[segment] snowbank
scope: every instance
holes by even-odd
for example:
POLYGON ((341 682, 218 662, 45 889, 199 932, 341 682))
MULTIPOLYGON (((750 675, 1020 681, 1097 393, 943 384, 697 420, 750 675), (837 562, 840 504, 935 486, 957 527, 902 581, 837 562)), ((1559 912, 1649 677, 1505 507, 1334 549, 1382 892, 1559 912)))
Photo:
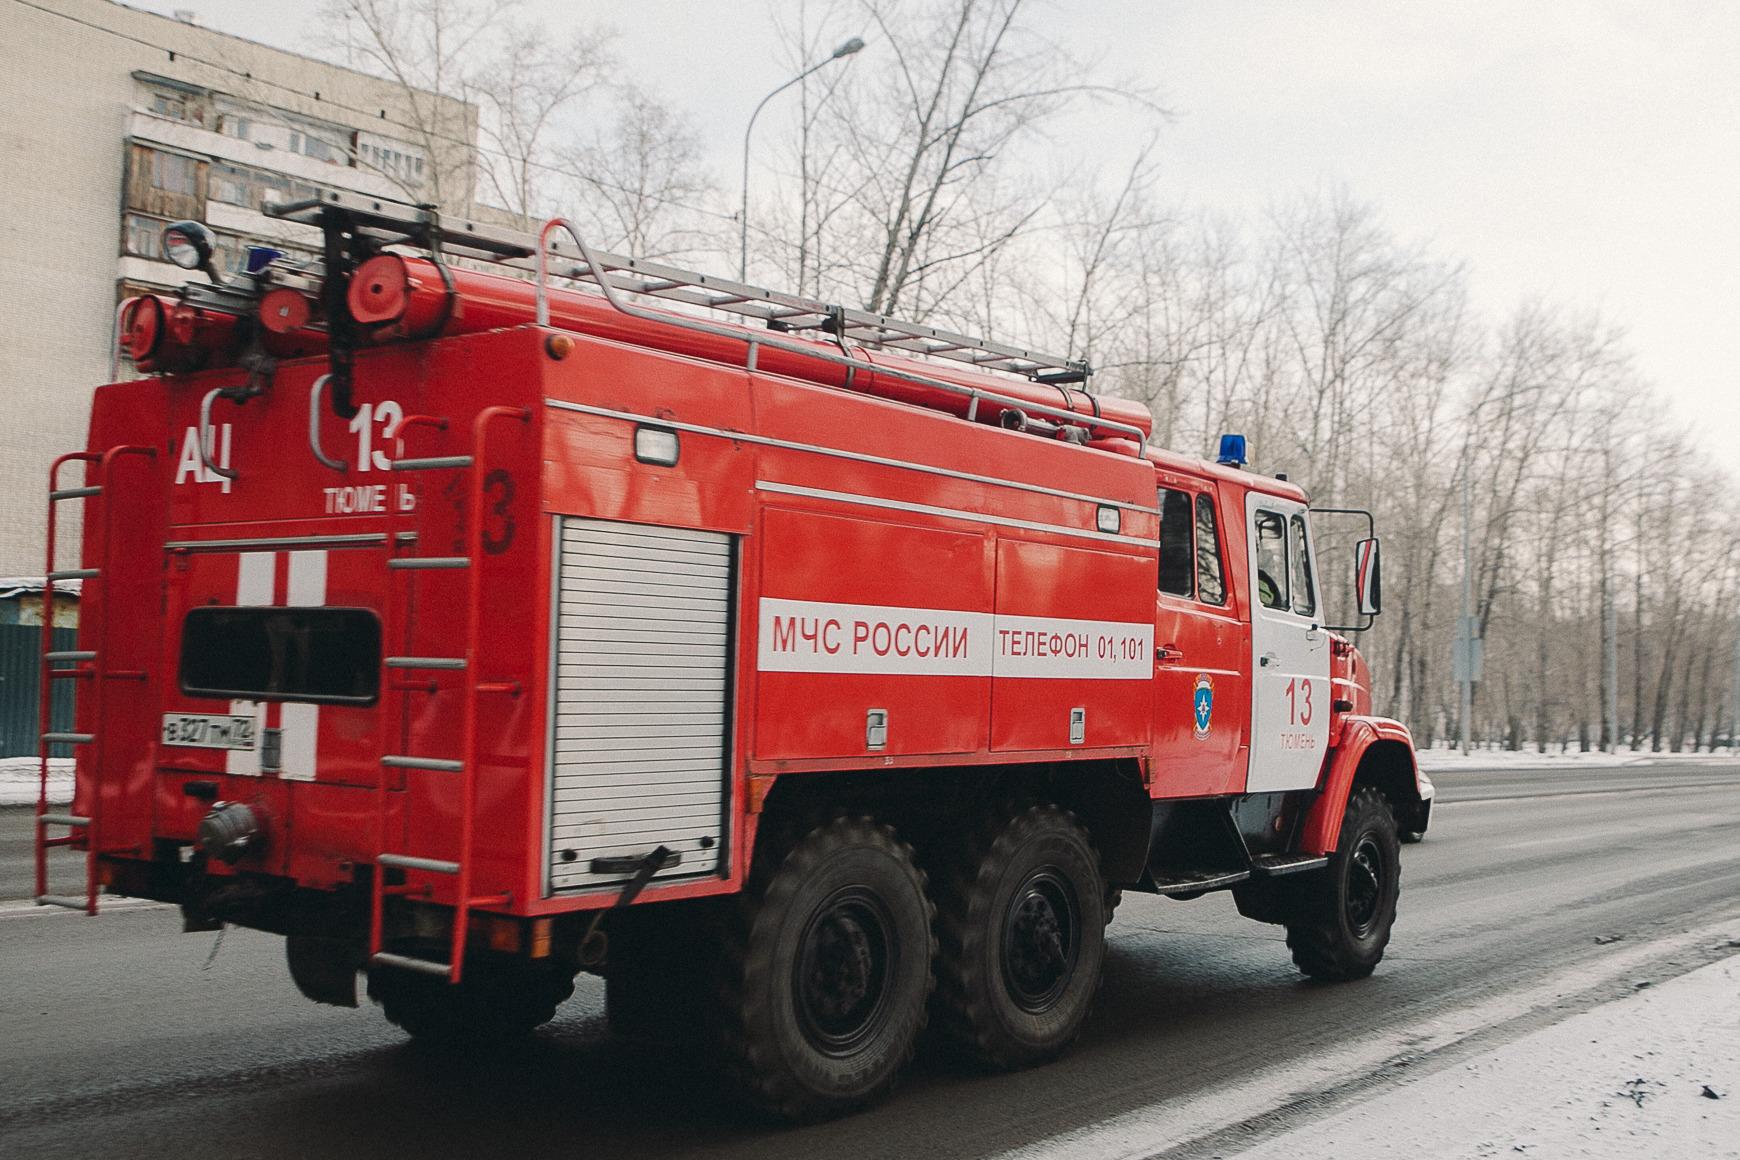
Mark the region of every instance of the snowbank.
POLYGON ((1707 1159, 1740 1157, 1740 955, 1607 1004, 1517 1040, 1466 1063, 1424 1077, 1237 1154, 1240 1160, 1392 1160, 1398 1153, 1445 1158, 1504 1156, 1630 1158, 1651 1156, 1707 1159))
MULTIPOLYGON (((34 805, 37 801, 39 789, 39 759, 35 757, 0 758, 0 806, 15 805, 34 805)), ((60 806, 71 802, 73 791, 73 758, 50 758, 49 802, 60 806)))

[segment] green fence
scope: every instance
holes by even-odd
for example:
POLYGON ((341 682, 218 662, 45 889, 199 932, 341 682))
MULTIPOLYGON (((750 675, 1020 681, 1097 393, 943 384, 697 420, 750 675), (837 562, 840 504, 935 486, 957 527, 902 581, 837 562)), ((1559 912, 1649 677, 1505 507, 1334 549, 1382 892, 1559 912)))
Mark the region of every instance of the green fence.
MULTIPOLYGON (((38 625, 0 624, 0 757, 35 756, 38 752, 42 628, 38 625)), ((53 726, 55 730, 70 731, 73 725, 74 687, 76 680, 56 681, 53 703, 53 726)), ((56 627, 53 631, 53 647, 57 650, 71 650, 77 647, 77 629, 56 627)), ((71 756, 71 747, 60 745, 53 748, 51 756, 71 756)))

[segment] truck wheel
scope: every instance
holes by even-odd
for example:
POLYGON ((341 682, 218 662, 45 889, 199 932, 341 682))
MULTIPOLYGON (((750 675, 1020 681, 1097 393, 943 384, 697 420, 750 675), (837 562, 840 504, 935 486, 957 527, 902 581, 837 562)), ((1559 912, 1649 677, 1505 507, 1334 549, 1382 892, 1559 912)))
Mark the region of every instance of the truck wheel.
POLYGON ((1349 797, 1337 850, 1326 868, 1299 882, 1287 924, 1287 942, 1297 967, 1308 976, 1325 981, 1346 981, 1368 977, 1381 959, 1394 923, 1400 886, 1399 843, 1394 816, 1384 796, 1371 786, 1358 789, 1349 797))
POLYGON ((1061 1055, 1077 1037, 1089 1013, 1102 974, 1106 895, 1092 841, 1070 813, 1055 805, 1035 805, 982 830, 955 861, 938 892, 938 989, 934 1006, 940 1031, 971 1058, 993 1068, 1012 1069, 1040 1064, 1061 1055))
POLYGON ((726 1079, 758 1110, 787 1120, 813 1121, 857 1109, 884 1095, 915 1051, 933 981, 933 909, 912 851, 890 828, 863 817, 842 817, 822 824, 797 841, 763 883, 751 885, 725 946, 716 1040, 726 1079))
POLYGON ((522 1037, 553 1018, 558 1006, 573 993, 573 973, 556 966, 482 963, 468 963, 461 982, 455 986, 440 978, 388 967, 375 967, 368 972, 368 994, 389 1020, 417 1040, 445 1044, 464 1044, 501 1041, 522 1037))

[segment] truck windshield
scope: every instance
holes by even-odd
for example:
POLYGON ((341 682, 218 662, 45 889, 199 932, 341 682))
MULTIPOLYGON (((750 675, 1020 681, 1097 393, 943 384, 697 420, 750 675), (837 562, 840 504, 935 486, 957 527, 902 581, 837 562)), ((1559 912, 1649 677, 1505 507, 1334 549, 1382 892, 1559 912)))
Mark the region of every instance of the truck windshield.
POLYGON ((366 609, 310 607, 199 607, 188 612, 183 625, 180 661, 180 687, 186 695, 262 701, 299 701, 371 704, 378 696, 381 641, 380 621, 374 612, 366 609))

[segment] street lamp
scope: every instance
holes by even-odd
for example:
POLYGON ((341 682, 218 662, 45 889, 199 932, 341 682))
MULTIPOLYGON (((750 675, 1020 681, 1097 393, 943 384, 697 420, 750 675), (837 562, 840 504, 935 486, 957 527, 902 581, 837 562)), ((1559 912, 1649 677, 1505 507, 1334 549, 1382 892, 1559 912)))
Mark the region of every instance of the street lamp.
POLYGON ((740 217, 740 281, 745 280, 747 275, 747 231, 748 190, 750 155, 750 139, 756 119, 763 108, 773 97, 835 60, 854 55, 864 47, 865 41, 860 37, 854 36, 837 47, 829 57, 816 63, 782 84, 764 96, 753 111, 745 132, 742 184, 742 201, 740 217))

